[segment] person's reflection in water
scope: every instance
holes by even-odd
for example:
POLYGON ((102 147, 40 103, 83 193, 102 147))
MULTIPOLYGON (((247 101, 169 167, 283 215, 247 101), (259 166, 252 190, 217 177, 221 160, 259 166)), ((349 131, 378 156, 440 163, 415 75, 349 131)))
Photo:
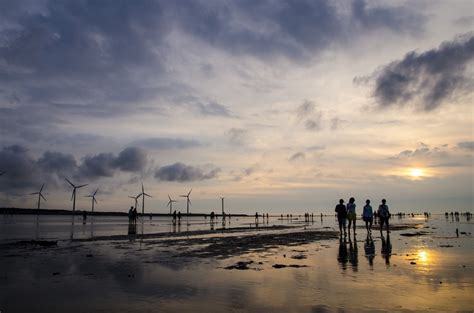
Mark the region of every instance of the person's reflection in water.
POLYGON ((39 214, 36 215, 35 230, 35 239, 38 240, 39 234, 39 214))
POLYGON ((373 262, 375 255, 375 245, 373 240, 370 234, 368 232, 366 239, 364 247, 365 253, 365 255, 369 262, 370 267, 372 268, 373 266, 373 262))
POLYGON ((94 218, 95 217, 91 216, 90 221, 90 226, 91 232, 90 237, 93 238, 94 236, 94 218))
POLYGON ((339 247, 339 249, 337 259, 339 263, 339 264, 343 270, 346 270, 347 266, 346 267, 348 260, 348 253, 346 244, 347 244, 346 240, 346 236, 340 236, 339 247))
POLYGON ((129 223, 128 226, 128 235, 136 235, 136 224, 134 223, 129 223))
POLYGON ((386 239, 383 235, 383 233, 381 234, 382 246, 381 252, 382 256, 385 260, 386 265, 390 265, 390 259, 392 250, 392 246, 390 240, 390 234, 388 231, 386 239))
POLYGON ((351 237, 349 235, 349 262, 351 263, 353 271, 355 271, 355 273, 358 269, 358 250, 357 241, 355 233, 354 234, 353 241, 351 241, 351 237))

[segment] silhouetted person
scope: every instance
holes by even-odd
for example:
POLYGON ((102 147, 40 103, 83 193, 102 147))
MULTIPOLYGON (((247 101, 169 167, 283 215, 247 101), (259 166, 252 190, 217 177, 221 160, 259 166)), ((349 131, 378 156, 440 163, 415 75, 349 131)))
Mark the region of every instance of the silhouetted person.
POLYGON ((137 217, 138 215, 136 207, 133 209, 132 217, 133 215, 133 221, 136 225, 137 219, 137 217))
POLYGON ((385 262, 388 266, 390 263, 390 258, 392 250, 392 246, 390 240, 390 235, 387 231, 387 238, 385 239, 383 235, 384 234, 381 234, 382 246, 381 252, 382 256, 385 260, 385 262))
POLYGON ((131 206, 129 211, 128 212, 129 223, 132 223, 133 221, 133 206, 131 206))
POLYGON ((344 235, 346 235, 346 222, 347 212, 346 207, 344 204, 344 200, 340 198, 339 203, 335 208, 335 212, 337 213, 337 217, 339 225, 341 236, 342 234, 342 230, 344 230, 344 235))
POLYGON ((172 221, 175 225, 176 222, 177 216, 176 210, 174 210, 172 216, 172 221))
POLYGON ((351 197, 348 204, 347 205, 347 218, 349 222, 348 227, 349 232, 351 228, 351 223, 353 226, 354 233, 355 235, 356 227, 356 208, 355 199, 352 197, 351 197))
POLYGON ((210 214, 210 222, 213 223, 214 223, 215 214, 213 210, 210 214))
POLYGON ((386 199, 382 199, 382 204, 379 205, 378 214, 380 218, 380 231, 381 233, 383 229, 383 225, 385 224, 387 229, 387 234, 389 231, 389 222, 390 214, 389 209, 387 204, 386 206, 386 199))
POLYGON ((85 211, 83 211, 83 221, 85 222, 87 218, 87 212, 85 211))
POLYGON ((258 222, 259 216, 257 211, 255 214, 255 221, 258 225, 258 222))
POLYGON ((365 223, 366 227, 368 233, 371 233, 371 229, 373 221, 373 210, 370 204, 370 200, 368 198, 366 201, 366 204, 363 209, 363 213, 362 216, 365 223))
POLYGON ((180 224, 181 220, 181 213, 182 212, 178 211, 178 221, 180 224))

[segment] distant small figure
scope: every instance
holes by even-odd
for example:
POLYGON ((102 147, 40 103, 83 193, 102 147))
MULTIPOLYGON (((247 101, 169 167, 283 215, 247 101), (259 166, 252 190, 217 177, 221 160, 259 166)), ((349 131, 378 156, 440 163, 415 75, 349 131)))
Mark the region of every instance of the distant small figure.
POLYGON ((136 225, 137 219, 137 215, 138 215, 136 207, 133 209, 132 216, 133 221, 136 225))
POLYGON ((335 210, 336 214, 337 212, 337 217, 339 225, 341 236, 342 234, 342 230, 344 230, 344 235, 346 235, 346 222, 347 212, 346 207, 344 204, 344 200, 340 198, 339 203, 336 207, 335 210))
POLYGON ((172 221, 175 225, 176 222, 177 216, 176 210, 174 210, 173 213, 172 221))
POLYGON ((352 223, 354 232, 355 235, 356 227, 356 208, 355 199, 352 197, 351 197, 348 204, 347 205, 347 218, 349 222, 348 226, 348 230, 350 231, 351 225, 352 223))
POLYGON ((389 222, 390 214, 389 209, 387 204, 386 206, 386 199, 382 199, 382 204, 379 205, 378 214, 380 222, 380 231, 381 233, 383 229, 383 225, 385 224, 387 229, 387 234, 389 231, 389 222))
POLYGON ((257 224, 258 222, 259 216, 257 211, 255 214, 255 220, 257 224))
POLYGON ((152 220, 152 214, 150 212, 149 219, 152 220))
POLYGON ((214 222, 215 214, 213 210, 210 214, 210 222, 213 223, 214 222))
POLYGON ((373 210, 370 204, 370 200, 368 198, 366 201, 366 204, 363 209, 363 213, 362 216, 365 223, 366 227, 368 233, 371 233, 371 229, 373 221, 373 210))
POLYGON ((133 220, 133 206, 131 206, 128 212, 129 224, 131 224, 133 220))
POLYGON ((83 220, 85 221, 87 218, 87 213, 84 209, 83 214, 83 220))
POLYGON ((182 212, 178 211, 178 222, 182 221, 181 220, 181 213, 182 212))

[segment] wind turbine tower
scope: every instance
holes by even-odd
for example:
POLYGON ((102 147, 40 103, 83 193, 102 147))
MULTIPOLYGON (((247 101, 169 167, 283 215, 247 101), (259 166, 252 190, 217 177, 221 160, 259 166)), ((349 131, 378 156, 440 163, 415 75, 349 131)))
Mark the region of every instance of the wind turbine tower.
POLYGON ((224 210, 224 201, 225 197, 220 197, 221 201, 222 216, 224 217, 224 213, 225 215, 224 210))
POLYGON ((142 215, 144 215, 145 200, 145 196, 152 198, 150 197, 153 197, 148 194, 146 192, 145 194, 143 182, 142 184, 142 192, 137 196, 140 197, 141 195, 142 199, 142 215))
POLYGON ((170 216, 172 213, 172 205, 174 202, 178 202, 177 200, 173 200, 170 196, 168 193, 168 195, 169 201, 167 205, 168 206, 170 207, 170 216))
POLYGON ((192 191, 192 188, 188 193, 187 195, 180 195, 180 197, 184 197, 187 198, 187 215, 189 215, 189 207, 191 203, 190 199, 189 198, 192 191))
POLYGON ((98 203, 95 197, 98 191, 98 189, 96 189, 94 193, 90 195, 85 196, 85 197, 89 197, 92 198, 92 213, 94 213, 94 204, 97 203, 98 203))
POLYGON ((71 199, 73 202, 73 213, 75 212, 76 196, 77 191, 76 190, 83 187, 87 186, 87 184, 85 184, 77 186, 75 185, 70 181, 66 178, 65 179, 73 188, 71 199))
POLYGON ((38 211, 40 209, 41 199, 41 198, 45 201, 47 201, 45 197, 43 196, 42 191, 44 187, 44 184, 43 184, 40 189, 39 192, 32 193, 29 195, 35 195, 37 194, 38 196, 38 200, 37 207, 38 211))

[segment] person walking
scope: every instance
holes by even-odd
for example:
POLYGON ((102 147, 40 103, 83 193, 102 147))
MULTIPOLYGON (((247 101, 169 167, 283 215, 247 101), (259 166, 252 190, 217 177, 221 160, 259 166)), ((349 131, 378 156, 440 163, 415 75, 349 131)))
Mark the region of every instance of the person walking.
POLYGON ((353 225, 354 235, 356 234, 356 208, 355 199, 352 197, 351 197, 348 204, 347 205, 347 218, 349 222, 348 225, 348 227, 349 233, 351 228, 351 223, 353 225))
POLYGON ((345 205, 344 204, 344 200, 340 198, 339 203, 335 208, 335 212, 337 213, 337 217, 339 225, 341 236, 342 234, 342 230, 344 230, 344 236, 346 236, 346 226, 347 210, 345 205))
POLYGON ((370 204, 370 200, 368 198, 366 201, 366 205, 364 206, 363 211, 362 217, 365 223, 366 227, 368 233, 371 233, 371 229, 373 221, 373 210, 370 204))
POLYGON ((378 211, 378 215, 380 219, 380 232, 382 232, 384 223, 386 225, 387 233, 389 232, 389 222, 390 214, 389 209, 387 204, 386 206, 386 199, 382 199, 382 204, 379 205, 378 211))

